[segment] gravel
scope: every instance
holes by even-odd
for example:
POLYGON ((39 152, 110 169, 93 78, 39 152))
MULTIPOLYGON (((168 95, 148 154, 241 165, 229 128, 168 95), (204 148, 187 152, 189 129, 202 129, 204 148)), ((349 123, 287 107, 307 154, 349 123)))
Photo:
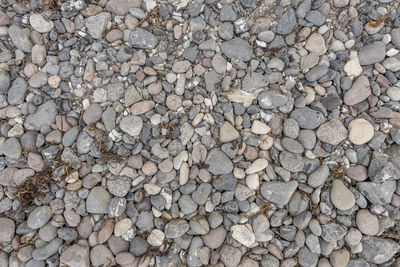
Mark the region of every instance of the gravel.
POLYGON ((62 1, 49 7, 45 1, 32 0, 3 6, 0 12, 0 116, 2 120, 0 142, 0 240, 0 266, 269 266, 397 266, 400 247, 395 238, 399 231, 400 179, 400 122, 399 117, 400 83, 400 24, 396 15, 400 10, 397 2, 385 0, 358 1, 340 0, 267 1, 251 0, 229 1, 158 1, 152 0, 62 1))

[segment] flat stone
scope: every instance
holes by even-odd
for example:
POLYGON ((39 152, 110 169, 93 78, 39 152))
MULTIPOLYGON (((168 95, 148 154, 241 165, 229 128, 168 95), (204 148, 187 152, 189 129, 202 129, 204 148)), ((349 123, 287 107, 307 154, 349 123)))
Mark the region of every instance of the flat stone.
POLYGON ((227 232, 224 227, 222 225, 215 229, 212 229, 208 234, 201 236, 205 246, 209 247, 211 249, 216 249, 220 247, 224 241, 227 234, 227 232))
POLYGON ((224 266, 229 267, 234 267, 239 265, 241 257, 241 251, 237 248, 233 247, 229 245, 224 245, 220 252, 221 255, 220 258, 224 265, 224 266))
POLYGON ((373 138, 374 134, 374 129, 373 127, 367 120, 363 119, 355 119, 350 122, 348 127, 349 129, 349 139, 352 143, 356 145, 360 145, 364 144, 368 142, 373 138))
POLYGON ((275 90, 266 90, 262 92, 261 92, 258 97, 258 102, 261 108, 268 109, 273 109, 280 106, 284 105, 288 100, 286 96, 282 94, 282 93, 275 90))
POLYGON ((277 24, 275 33, 282 35, 287 35, 291 33, 294 29, 296 25, 296 14, 294 10, 295 9, 290 8, 281 16, 277 24))
POLYGON ((289 201, 292 195, 297 188, 298 184, 298 182, 294 181, 286 182, 270 181, 272 182, 267 182, 261 185, 261 193, 263 197, 267 200, 280 206, 286 205, 289 201))
POLYGON ((98 187, 94 187, 90 192, 88 197, 86 201, 86 208, 87 212, 91 213, 95 213, 104 214, 108 213, 108 206, 111 200, 111 195, 103 188, 99 186, 98 187))
POLYGON ((42 15, 37 13, 33 13, 30 17, 30 23, 32 27, 35 30, 40 33, 46 33, 53 29, 54 26, 54 22, 50 20, 48 21, 46 21, 42 15))
POLYGON ((102 113, 102 109, 100 105, 98 104, 91 104, 85 111, 83 115, 83 119, 86 124, 89 125, 97 121, 101 118, 102 113))
POLYGON ((220 128, 219 135, 219 141, 223 143, 230 142, 239 138, 240 136, 239 132, 228 122, 224 122, 220 128))
POLYGON ((86 27, 89 34, 95 39, 100 39, 104 37, 107 27, 108 23, 111 22, 111 14, 106 12, 102 12, 94 16, 89 17, 86 22, 86 27))
POLYGON ((325 54, 327 50, 326 46, 325 45, 325 41, 322 35, 318 33, 313 33, 307 40, 305 48, 312 53, 313 53, 319 56, 325 54))
POLYGON ((233 165, 231 161, 226 155, 225 153, 218 149, 213 149, 208 153, 207 158, 205 162, 209 167, 208 166, 208 171, 215 175, 226 174, 230 173, 233 169, 233 165))
POLYGON ((35 208, 31 213, 28 218, 28 226, 32 229, 38 229, 43 226, 51 219, 52 215, 53 215, 52 210, 49 206, 41 206, 36 208, 35 208))
POLYGON ((18 25, 13 24, 8 28, 8 32, 11 39, 15 46, 19 49, 27 53, 30 53, 33 45, 29 39, 22 30, 22 29, 17 26, 18 25))
POLYGON ((295 119, 301 129, 308 129, 312 130, 317 128, 324 122, 324 118, 323 114, 319 111, 305 107, 303 108, 297 108, 292 111, 290 115, 291 118, 295 119))
POLYGON ((53 123, 54 123, 57 111, 56 110, 56 104, 51 100, 48 101, 44 103, 45 104, 40 105, 35 113, 31 114, 26 118, 24 126, 28 129, 38 131, 44 126, 47 126, 53 123))
POLYGON ((359 51, 358 56, 360 64, 361 65, 369 65, 374 64, 380 62, 384 60, 386 51, 385 50, 385 46, 384 42, 380 41, 376 41, 364 47, 359 51))
POLYGON ((353 84, 350 90, 346 91, 343 99, 345 104, 348 105, 355 105, 363 101, 368 98, 368 97, 371 93, 371 89, 370 84, 368 78, 364 76, 360 76, 353 84))
POLYGON ((344 185, 342 181, 338 180, 334 180, 332 183, 330 197, 331 195, 331 200, 334 206, 340 210, 347 210, 351 208, 355 205, 355 198, 352 192, 344 185))
POLYGON ((0 218, 0 242, 5 242, 5 243, 9 242, 13 239, 15 232, 15 222, 12 220, 8 218, 0 218))
POLYGON ((286 151, 284 151, 279 155, 279 159, 281 164, 283 168, 291 172, 299 172, 303 170, 304 164, 304 160, 300 154, 297 154, 286 151))
POLYGON ((246 170, 246 174, 250 174, 258 172, 265 169, 268 165, 268 161, 266 159, 262 158, 258 158, 253 162, 252 163, 246 170))
POLYGON ((222 53, 227 57, 231 59, 236 58, 242 61, 249 61, 252 56, 253 55, 252 50, 248 42, 240 38, 235 38, 230 40, 229 40, 222 43, 221 48, 222 53))
POLYGON ((362 242, 363 249, 359 256, 364 259, 375 264, 382 264, 390 260, 396 254, 400 251, 400 245, 395 241, 391 239, 366 236, 364 236, 362 242))
POLYGON ((345 236, 347 232, 345 228, 342 226, 334 222, 330 222, 330 223, 323 225, 322 226, 322 234, 321 236, 325 241, 330 242, 335 242, 341 239, 345 236))
POLYGON ((307 184, 312 187, 315 188, 319 187, 324 185, 329 175, 329 168, 325 165, 320 166, 320 167, 310 174, 307 180, 307 184))
POLYGON ((368 209, 365 209, 358 211, 356 218, 357 227, 363 234, 372 236, 377 234, 379 230, 379 221, 377 216, 372 214, 368 209))
POLYGON ((361 182, 357 183, 357 187, 360 192, 373 204, 378 205, 385 205, 391 202, 392 197, 394 192, 396 189, 396 182, 394 181, 387 181, 379 184, 371 182, 361 182))
POLYGON ((139 135, 141 131, 143 126, 143 122, 141 118, 138 116, 134 115, 130 115, 128 116, 123 118, 120 122, 120 127, 122 131, 134 137, 138 136, 139 135))
POLYGON ((190 228, 189 223, 185 220, 173 220, 169 222, 168 222, 165 227, 165 237, 168 238, 177 238, 183 236, 190 228))
POLYGON ((64 264, 68 266, 84 267, 90 265, 89 252, 89 247, 85 245, 78 244, 74 244, 68 248, 61 254, 60 259, 61 264, 64 264))
POLYGON ((131 9, 140 7, 141 1, 139 0, 111 0, 109 1, 108 1, 106 6, 106 10, 116 15, 123 16, 127 15, 131 9))
POLYGON ((63 243, 63 240, 59 238, 56 238, 47 244, 41 247, 37 248, 33 250, 32 255, 33 259, 38 260, 45 260, 51 256, 57 253, 59 248, 63 243))
POLYGON ((339 144, 344 140, 346 139, 348 135, 348 131, 344 126, 342 122, 338 119, 333 119, 321 125, 318 129, 316 133, 317 136, 322 142, 330 144, 335 146, 339 144))
POLYGON ((158 41, 158 40, 153 34, 146 30, 138 28, 139 29, 133 30, 129 36, 129 37, 128 41, 131 46, 136 48, 145 49, 152 49, 157 45, 158 41))
POLYGON ((252 230, 250 225, 248 224, 244 224, 246 225, 234 225, 231 227, 232 237, 237 241, 246 247, 250 247, 254 244, 255 240, 256 240, 255 235, 252 230))

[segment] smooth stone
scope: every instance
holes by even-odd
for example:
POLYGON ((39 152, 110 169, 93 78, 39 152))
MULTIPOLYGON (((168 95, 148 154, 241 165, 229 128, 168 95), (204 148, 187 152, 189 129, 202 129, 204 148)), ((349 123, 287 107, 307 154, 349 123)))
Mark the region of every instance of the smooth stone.
POLYGON ((88 266, 90 265, 89 252, 89 247, 86 245, 78 244, 74 244, 63 251, 60 257, 60 263, 68 266, 72 266, 81 267, 88 266))
POLYGON ((220 247, 223 243, 227 234, 227 232, 223 226, 222 225, 215 229, 212 229, 208 234, 204 235, 201 236, 205 246, 209 247, 211 249, 216 249, 220 247))
POLYGON ((355 198, 353 193, 344 185, 342 181, 341 181, 337 179, 332 182, 330 197, 331 195, 331 200, 334 206, 340 210, 347 210, 351 208, 355 205, 355 198))
POLYGON ((219 135, 219 141, 223 143, 230 142, 239 138, 240 136, 239 132, 228 122, 224 122, 220 128, 219 135))
POLYGON ((185 220, 172 220, 166 224, 164 232, 165 232, 165 237, 168 238, 177 238, 183 236, 188 230, 189 232, 190 227, 189 223, 185 220))
POLYGON ((305 47, 307 50, 319 56, 322 55, 326 53, 327 49, 325 45, 325 41, 322 35, 318 33, 313 33, 307 40, 305 47))
POLYGON ((255 235, 252 230, 250 225, 248 224, 244 224, 246 225, 234 225, 231 227, 232 237, 237 241, 246 247, 251 247, 254 243, 256 240, 255 235))
POLYGON ((379 221, 377 216, 372 214, 368 209, 358 211, 356 218, 356 221, 357 227, 363 234, 373 236, 377 234, 379 230, 379 221))
POLYGON ((371 93, 371 89, 370 84, 368 78, 364 76, 360 76, 353 84, 350 90, 346 91, 343 99, 345 104, 348 105, 355 105, 363 101, 368 98, 368 97, 371 93))
POLYGON ((367 120, 363 119, 355 119, 350 122, 348 127, 349 129, 349 139, 352 143, 356 145, 360 145, 364 144, 368 142, 373 138, 374 134, 374 129, 373 127, 367 120))
POLYGON ((317 136, 322 142, 330 144, 335 146, 339 144, 344 140, 346 139, 348 135, 348 131, 344 126, 342 122, 338 119, 333 119, 321 125, 318 129, 316 133, 317 136))
POLYGON ((324 118, 323 114, 319 111, 305 107, 303 108, 297 108, 292 111, 290 115, 291 118, 295 119, 301 129, 308 129, 312 130, 317 128, 324 122, 324 118))
POLYGON ((291 33, 295 28, 297 20, 296 19, 296 14, 294 9, 292 8, 290 8, 282 15, 277 23, 276 28, 276 33, 282 35, 287 35, 291 33))
POLYGON ((15 232, 15 222, 12 220, 8 218, 0 218, 0 242, 5 242, 5 243, 9 242, 13 239, 15 232))
POLYGON ((363 249, 359 256, 364 259, 372 263, 377 264, 382 264, 390 260, 396 254, 400 251, 400 246, 397 241, 387 238, 380 238, 376 237, 364 236, 362 241, 362 245, 363 249))
POLYGON ((384 42, 380 41, 376 41, 364 47, 359 51, 358 55, 359 61, 361 66, 374 64, 380 62, 384 60, 386 51, 385 50, 385 46, 384 42))
POLYGON ((129 115, 131 116, 124 117, 120 122, 120 127, 122 131, 130 135, 135 137, 139 135, 143 127, 143 121, 139 116, 135 115, 129 115))
POLYGON ((204 163, 208 165, 208 171, 215 175, 227 174, 231 172, 233 169, 233 165, 230 159, 220 150, 216 148, 214 149, 213 149, 208 153, 207 158, 204 163))
POLYGON ((258 158, 253 162, 252 163, 246 170, 246 174, 252 174, 260 171, 264 169, 268 166, 268 161, 266 159, 262 158, 258 158))
POLYGON ((32 229, 38 229, 45 225, 51 218, 53 214, 52 209, 48 206, 42 206, 35 208, 31 213, 28 218, 28 226, 32 229))
POLYGON ((104 214, 108 213, 108 206, 111 200, 111 195, 102 187, 98 186, 93 188, 90 192, 88 197, 86 201, 86 209, 88 213, 95 213, 104 214))
POLYGON ((242 61, 248 61, 252 57, 253 53, 251 48, 248 42, 240 38, 236 38, 229 40, 222 43, 221 48, 222 53, 227 57, 231 59, 234 58, 238 59, 242 61))
POLYGON ((267 200, 280 206, 286 205, 289 201, 292 195, 295 191, 297 189, 298 183, 297 181, 283 182, 274 181, 270 181, 270 182, 263 183, 261 187, 261 193, 263 197, 267 200))
POLYGON ((38 108, 36 112, 31 114, 26 118, 24 126, 28 129, 31 130, 40 131, 40 129, 44 126, 48 126, 53 123, 54 123, 57 112, 56 105, 51 99, 43 104, 41 104, 38 108))

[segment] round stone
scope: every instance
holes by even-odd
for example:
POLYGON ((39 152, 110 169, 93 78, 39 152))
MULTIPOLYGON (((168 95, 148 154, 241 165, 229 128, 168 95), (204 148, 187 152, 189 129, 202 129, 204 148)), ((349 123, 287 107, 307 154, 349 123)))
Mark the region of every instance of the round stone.
POLYGON ((372 214, 369 210, 365 209, 358 211, 356 218, 356 221, 358 229, 364 234, 373 236, 377 234, 379 230, 379 221, 377 216, 372 214))
POLYGON ((372 125, 367 120, 363 119, 355 119, 349 123, 349 138, 352 143, 356 145, 361 145, 366 143, 371 140, 374 135, 374 129, 372 125))
POLYGON ((347 210, 351 208, 355 205, 355 198, 352 192, 345 186, 341 180, 335 180, 332 182, 331 191, 331 195, 330 195, 332 203, 334 204, 334 206, 340 210, 347 210))

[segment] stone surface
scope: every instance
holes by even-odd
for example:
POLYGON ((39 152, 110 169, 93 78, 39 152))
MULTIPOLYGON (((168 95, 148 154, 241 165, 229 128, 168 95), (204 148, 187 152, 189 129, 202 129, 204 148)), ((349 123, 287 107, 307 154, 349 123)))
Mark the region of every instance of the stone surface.
POLYGON ((355 203, 355 198, 352 192, 344 185, 342 181, 338 180, 334 180, 332 183, 331 194, 331 200, 335 207, 341 210, 347 210, 353 207, 355 203))
POLYGON ((372 139, 374 135, 374 131, 373 127, 370 122, 364 119, 356 119, 351 121, 348 128, 349 128, 349 139, 352 143, 356 145, 360 145, 364 144, 368 142, 372 139))

